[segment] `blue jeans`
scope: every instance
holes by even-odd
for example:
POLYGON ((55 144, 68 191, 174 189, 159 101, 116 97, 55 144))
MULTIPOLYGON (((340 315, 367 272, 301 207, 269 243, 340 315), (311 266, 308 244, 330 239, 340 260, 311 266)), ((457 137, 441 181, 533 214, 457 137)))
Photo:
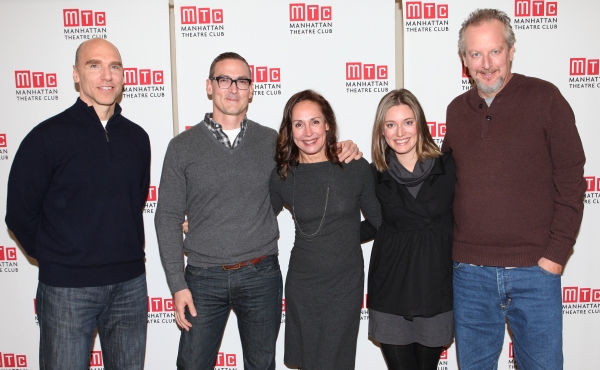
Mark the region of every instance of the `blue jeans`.
POLYGON ((192 325, 190 331, 182 330, 176 367, 181 370, 203 370, 214 369, 225 326, 231 309, 233 309, 237 317, 244 359, 244 370, 264 370, 275 369, 275 348, 281 321, 282 303, 282 278, 277 256, 271 255, 255 265, 245 266, 235 270, 224 270, 221 266, 204 268, 187 265, 185 278, 192 295, 197 313, 196 317, 192 317, 186 307, 186 318, 192 325))
POLYGON ((538 266, 512 268, 477 266, 454 262, 453 284, 454 290, 454 311, 458 360, 461 370, 478 370, 497 369, 499 356, 504 342, 506 319, 512 333, 514 359, 521 370, 551 370, 563 368, 562 342, 562 310, 561 277, 546 271, 538 266))
POLYGON ((89 370, 90 356, 95 328, 97 328, 103 354, 103 365, 105 370, 140 370, 144 367, 147 321, 147 308, 148 304, 146 280, 146 276, 143 274, 138 277, 125 282, 106 286, 76 288, 54 287, 39 283, 36 298, 36 307, 40 331, 40 370, 89 370))

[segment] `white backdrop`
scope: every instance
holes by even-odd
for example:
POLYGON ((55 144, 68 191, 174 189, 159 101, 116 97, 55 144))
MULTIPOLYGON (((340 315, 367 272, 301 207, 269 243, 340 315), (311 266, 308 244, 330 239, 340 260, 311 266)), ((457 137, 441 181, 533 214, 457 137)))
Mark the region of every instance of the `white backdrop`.
MULTIPOLYGON (((213 105, 204 92, 210 61, 221 52, 234 51, 243 55, 254 68, 255 95, 250 105, 249 118, 278 129, 285 101, 295 92, 311 87, 329 99, 338 117, 341 139, 354 139, 370 160, 370 137, 375 108, 380 98, 394 87, 394 1, 320 0, 317 4, 275 0, 252 1, 214 0, 174 1, 179 130, 198 123, 213 105)), ((78 95, 71 78, 75 48, 88 37, 105 37, 119 47, 126 70, 126 91, 121 103, 124 115, 144 127, 150 136, 153 152, 151 186, 145 216, 149 306, 149 332, 146 361, 146 369, 174 369, 179 333, 173 321, 172 302, 159 259, 153 222, 163 156, 173 131, 169 37, 169 10, 167 0, 51 0, 1 0, 0 5, 0 66, 0 104, 5 117, 0 124, 0 183, 5 185, 12 160, 22 138, 38 123, 72 105, 78 95)), ((593 125, 593 103, 598 102, 600 45, 594 40, 599 30, 594 18, 600 6, 587 0, 557 1, 524 1, 529 5, 540 2, 556 16, 516 17, 532 23, 519 23, 523 26, 539 25, 539 29, 516 29, 517 42, 513 71, 546 79, 557 85, 574 108, 588 160, 585 173, 590 183, 583 225, 574 254, 565 270, 565 369, 593 369, 594 351, 598 346, 600 283, 594 264, 596 232, 593 222, 600 211, 600 168, 592 149, 599 130, 593 125)), ((439 144, 443 139, 446 105, 470 84, 462 75, 456 48, 458 28, 472 8, 471 2, 454 0, 435 5, 434 18, 405 19, 405 84, 420 98, 439 144)), ((38 369, 38 332, 34 307, 37 272, 35 260, 27 259, 6 229, 0 235, 0 294, 5 303, 0 310, 0 369, 38 369)), ((363 308, 358 344, 357 369, 385 369, 379 348, 367 339, 368 312, 363 308)), ((233 313, 226 331, 216 369, 243 369, 242 354, 233 313)), ((285 210, 280 216, 280 262, 285 276, 294 232, 290 215, 285 210)), ((501 7, 512 17, 524 8, 513 0, 479 1, 477 5, 501 7)), ((453 346, 440 361, 439 369, 457 369, 453 346)), ((99 345, 96 341, 90 369, 103 369, 99 345)), ((501 369, 512 369, 508 338, 501 360, 501 369)), ((277 366, 282 369, 284 323, 278 341, 277 366)), ((0 186, 0 216, 4 217, 6 185, 0 186)), ((363 246, 365 261, 369 261, 370 244, 363 246)), ((404 5, 405 16, 415 16, 404 5)), ((429 9, 429 3, 412 2, 429 9)))
MULTIPOLYGON (((600 81, 598 70, 600 46, 595 37, 600 33, 600 25, 594 17, 600 10, 600 3, 595 1, 491 0, 479 0, 475 6, 472 1, 450 0, 428 6, 426 2, 403 0, 404 15, 405 87, 413 92, 420 100, 437 142, 441 144, 445 130, 446 107, 452 99, 470 88, 469 78, 462 72, 462 64, 457 51, 458 32, 462 23, 476 7, 500 8, 511 17, 516 40, 512 71, 550 81, 557 86, 573 108, 587 159, 585 174, 588 180, 583 222, 574 252, 566 266, 562 280, 563 291, 564 345, 565 369, 591 369, 597 367, 595 357, 600 341, 600 273, 597 268, 598 218, 600 214, 600 165, 597 147, 593 144, 600 134, 597 124, 600 81)), ((511 347, 510 337, 506 335, 504 348, 500 358, 499 369, 514 369, 511 347)), ((449 369, 457 369, 454 348, 449 349, 449 369)))

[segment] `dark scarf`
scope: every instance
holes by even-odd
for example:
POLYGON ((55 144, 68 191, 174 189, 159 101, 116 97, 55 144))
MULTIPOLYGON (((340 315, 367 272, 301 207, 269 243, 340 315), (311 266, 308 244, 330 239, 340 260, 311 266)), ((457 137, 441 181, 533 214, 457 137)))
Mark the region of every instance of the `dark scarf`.
POLYGON ((411 195, 416 198, 419 190, 423 182, 431 172, 434 164, 434 158, 427 158, 422 161, 417 161, 412 172, 408 171, 398 160, 395 152, 390 150, 387 154, 386 157, 388 161, 388 170, 393 179, 399 183, 406 186, 411 195))

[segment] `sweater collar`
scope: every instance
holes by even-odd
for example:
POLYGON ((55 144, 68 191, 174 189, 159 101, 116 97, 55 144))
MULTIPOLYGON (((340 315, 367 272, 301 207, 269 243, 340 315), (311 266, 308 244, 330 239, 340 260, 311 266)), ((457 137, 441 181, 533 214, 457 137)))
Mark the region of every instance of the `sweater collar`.
MULTIPOLYGON (((519 88, 522 82, 525 78, 525 76, 517 73, 513 73, 511 78, 505 86, 494 96, 494 100, 499 97, 503 97, 505 95, 510 95, 519 88)), ((480 97, 478 91, 476 87, 474 87, 468 92, 468 96, 470 100, 475 101, 479 103, 480 101, 484 101, 484 98, 480 97)))
MULTIPOLYGON (((82 100, 78 97, 70 112, 80 120, 95 123, 100 122, 99 118, 93 107, 94 106, 89 106, 82 100)), ((118 103, 115 103, 115 107, 113 115, 107 120, 110 121, 114 118, 120 115, 122 109, 118 103)))

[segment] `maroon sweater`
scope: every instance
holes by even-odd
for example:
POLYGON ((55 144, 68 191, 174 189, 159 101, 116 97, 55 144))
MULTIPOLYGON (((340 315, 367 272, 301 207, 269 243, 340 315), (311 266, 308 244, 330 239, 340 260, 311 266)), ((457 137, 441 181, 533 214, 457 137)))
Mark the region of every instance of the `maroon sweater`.
POLYGON ((583 172, 585 158, 572 109, 556 87, 549 82, 513 73, 512 79, 495 97, 489 108, 475 88, 453 99, 447 110, 447 131, 441 151, 451 151, 455 160, 457 178, 454 202, 455 226, 453 248, 454 261, 490 266, 534 266, 542 256, 564 266, 573 247, 583 214, 583 197, 586 187, 583 172))

